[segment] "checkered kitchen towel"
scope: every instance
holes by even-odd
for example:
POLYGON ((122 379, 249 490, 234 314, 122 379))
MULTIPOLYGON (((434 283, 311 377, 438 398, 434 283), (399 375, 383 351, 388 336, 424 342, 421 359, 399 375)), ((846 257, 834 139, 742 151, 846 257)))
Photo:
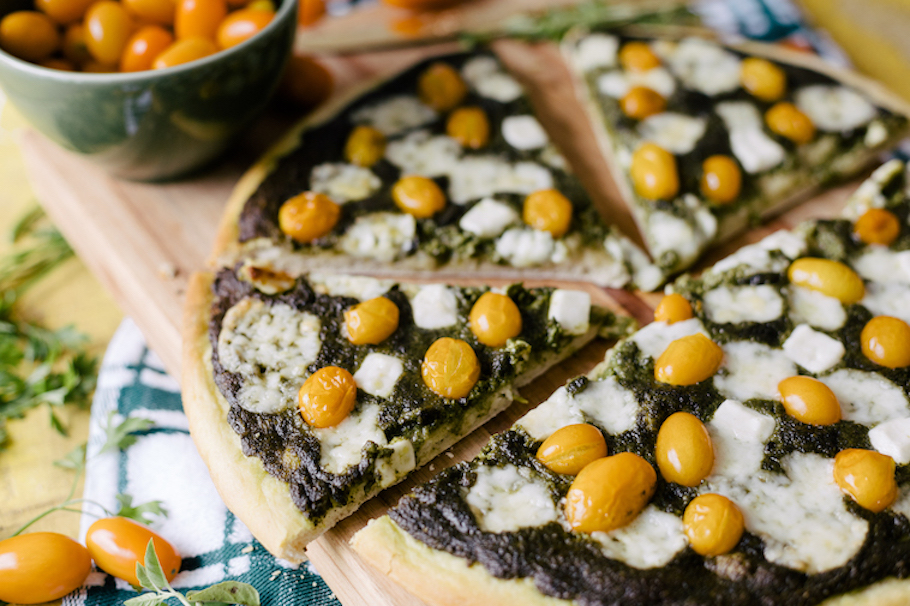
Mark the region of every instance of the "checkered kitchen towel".
MULTIPOLYGON (((247 528, 223 504, 188 433, 188 425, 182 407, 178 383, 165 373, 158 357, 147 348, 145 340, 134 323, 127 318, 116 332, 104 357, 91 413, 84 497, 114 512, 118 509, 116 494, 121 493, 132 495, 134 504, 157 500, 162 501, 169 514, 165 519, 157 518, 151 527, 174 545, 183 558, 182 570, 171 584, 179 590, 198 589, 226 579, 251 583, 260 593, 263 606, 338 606, 339 602, 309 563, 297 567, 273 557, 254 539, 247 528), (105 440, 105 429, 111 411, 116 411, 115 421, 124 417, 141 417, 154 421, 154 427, 139 434, 136 443, 123 451, 98 454, 105 440)), ((85 587, 64 598, 64 606, 113 606, 137 595, 127 583, 101 572, 92 572, 85 587)), ((81 539, 96 517, 83 514, 81 539)), ((98 511, 92 505, 86 505, 86 511, 98 511)))

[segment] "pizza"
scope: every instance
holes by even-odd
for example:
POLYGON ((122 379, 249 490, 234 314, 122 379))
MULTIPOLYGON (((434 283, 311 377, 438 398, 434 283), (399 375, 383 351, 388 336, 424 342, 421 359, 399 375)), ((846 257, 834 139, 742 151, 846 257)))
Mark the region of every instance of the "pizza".
POLYGON ((655 321, 619 343, 591 373, 570 382, 490 442, 477 457, 444 470, 354 536, 352 545, 366 560, 430 604, 741 605, 898 605, 910 602, 910 375, 910 206, 906 167, 896 159, 882 166, 855 193, 843 218, 808 222, 792 231, 779 231, 715 264, 698 278, 685 276, 676 281, 655 311, 655 321))
POLYGON ((907 103, 871 81, 835 68, 813 56, 755 42, 730 47, 699 37, 675 38, 579 31, 569 34, 563 44, 564 54, 575 72, 580 95, 584 97, 603 152, 656 265, 665 273, 674 273, 689 267, 709 247, 765 217, 779 212, 828 183, 855 175, 908 133, 907 103))
POLYGON ((631 321, 593 304, 589 292, 557 288, 526 288, 519 284, 499 288, 403 283, 366 277, 320 274, 292 278, 248 263, 194 276, 189 289, 185 323, 183 402, 195 442, 224 501, 270 552, 291 562, 303 561, 305 545, 381 490, 394 484, 521 397, 516 390, 597 336, 626 331, 631 321))
POLYGON ((467 52, 428 59, 386 80, 363 87, 305 121, 242 179, 232 198, 214 251, 218 266, 231 266, 240 259, 295 276, 317 270, 389 276, 431 277, 435 279, 484 276, 516 280, 533 278, 587 281, 618 289, 632 282, 650 291, 665 279, 636 245, 605 223, 536 116, 521 85, 490 52, 467 52))

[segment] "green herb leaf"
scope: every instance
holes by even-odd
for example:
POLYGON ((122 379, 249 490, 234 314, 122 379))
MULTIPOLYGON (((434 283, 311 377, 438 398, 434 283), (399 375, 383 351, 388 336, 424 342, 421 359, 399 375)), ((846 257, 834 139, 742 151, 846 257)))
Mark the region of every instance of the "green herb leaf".
MULTIPOLYGON (((147 589, 154 591, 159 591, 153 584, 150 579, 146 569, 141 563, 137 562, 135 571, 136 575, 141 587, 147 589)), ((150 542, 151 545, 151 539, 150 542)))
POLYGON ((66 428, 54 412, 53 409, 49 409, 50 423, 53 429, 63 436, 68 436, 68 431, 66 428))
POLYGON ((65 469, 69 469, 75 471, 82 470, 85 466, 86 449, 87 445, 84 443, 72 449, 65 457, 54 461, 54 465, 65 469))
POLYGON ((251 585, 245 583, 234 581, 225 581, 202 590, 189 592, 185 596, 192 602, 218 602, 224 604, 239 604, 245 606, 260 606, 260 597, 258 591, 251 585))
POLYGON ((137 438, 133 434, 136 432, 146 431, 154 426, 154 422, 152 420, 140 417, 127 417, 118 423, 114 422, 116 411, 111 411, 108 417, 105 429, 106 435, 106 439, 104 444, 98 454, 113 450, 124 450, 136 442, 137 438))
POLYGON ((118 516, 128 518, 143 524, 150 524, 152 520, 148 516, 168 517, 168 512, 163 506, 162 501, 155 500, 135 505, 132 504, 133 496, 126 494, 119 494, 115 496, 120 505, 120 509, 117 513, 118 516))
POLYGON ((167 596, 156 593, 145 593, 137 597, 128 599, 123 602, 124 606, 157 606, 166 602, 167 596))
POLYGON ((44 210, 39 206, 35 206, 21 217, 18 220, 14 225, 10 234, 10 240, 14 243, 33 232, 36 225, 46 216, 44 210))
POLYGON ((170 587, 165 574, 161 567, 159 560, 156 553, 153 540, 150 539, 146 549, 144 560, 145 564, 145 571, 147 575, 147 580, 152 586, 151 588, 157 591, 170 587))

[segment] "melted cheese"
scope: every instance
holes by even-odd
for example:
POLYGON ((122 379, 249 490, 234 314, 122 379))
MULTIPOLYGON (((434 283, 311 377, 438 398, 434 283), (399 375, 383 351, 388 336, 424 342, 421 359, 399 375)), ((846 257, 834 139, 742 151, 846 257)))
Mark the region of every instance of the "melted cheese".
POLYGON ((800 110, 808 116, 819 130, 833 132, 841 132, 853 130, 870 122, 877 113, 875 107, 855 91, 840 85, 815 85, 803 87, 795 92, 795 103, 800 110))
POLYGON ((462 154, 461 145, 454 139, 445 135, 433 135, 429 130, 418 130, 402 138, 388 143, 385 152, 386 159, 393 164, 401 169, 403 174, 414 174, 430 177, 436 177, 446 175, 453 164, 457 163, 462 154))
POLYGON ((517 99, 524 93, 521 85, 510 75, 504 72, 498 62, 490 57, 477 57, 467 62, 462 69, 462 75, 472 89, 482 96, 493 99, 502 103, 507 103, 517 99))
POLYGON ((316 293, 337 297, 349 297, 364 301, 383 295, 395 284, 393 280, 383 280, 362 276, 352 276, 336 274, 323 274, 313 273, 306 278, 316 293))
POLYGON ((736 400, 725 400, 717 410, 712 419, 706 426, 712 441, 715 455, 715 463, 711 474, 732 479, 759 472, 764 456, 765 444, 772 434, 777 423, 774 418, 751 409, 736 400))
POLYGON ((669 47, 672 51, 666 55, 666 60, 674 74, 689 88, 713 96, 733 91, 740 87, 740 60, 736 55, 709 41, 695 37, 682 40, 675 48, 669 47))
POLYGON ((663 112, 646 118, 639 123, 638 128, 639 135, 644 140, 653 142, 670 152, 679 155, 691 152, 704 135, 707 125, 707 119, 672 112, 663 112))
POLYGON ((696 317, 688 320, 671 324, 663 322, 652 322, 638 331, 630 338, 638 347, 643 358, 650 357, 656 360, 672 341, 698 333, 708 336, 701 323, 696 317))
POLYGON ((722 286, 709 291, 705 294, 703 302, 706 315, 714 323, 769 322, 775 320, 783 314, 784 302, 777 289, 768 285, 738 286, 732 287, 722 286))
POLYGON ((859 255, 853 260, 852 265, 859 275, 868 280, 881 283, 895 283, 910 284, 910 250, 898 252, 891 251, 888 247, 877 245, 870 245, 859 255))
POLYGON ((369 124, 387 136, 398 134, 410 129, 432 122, 437 119, 437 113, 431 108, 422 103, 416 96, 406 95, 392 97, 375 104, 358 109, 350 116, 354 122, 360 124, 369 124))
POLYGON ((685 266, 695 260, 705 243, 709 238, 686 220, 664 211, 655 211, 650 214, 647 225, 648 235, 654 256, 659 257, 666 253, 672 253, 677 255, 679 264, 685 266))
POLYGON ((897 385, 878 374, 852 369, 840 369, 826 376, 820 377, 821 381, 828 385, 837 397, 841 407, 842 415, 844 419, 871 426, 893 419, 910 416, 910 404, 903 390, 897 385))
POLYGON ((554 251, 554 241, 552 235, 548 232, 520 227, 516 227, 507 230, 496 242, 495 248, 497 255, 515 267, 530 267, 543 264, 549 261, 554 251))
POLYGON ((688 545, 688 540, 684 531, 682 519, 675 515, 661 511, 653 505, 649 505, 631 523, 621 528, 608 532, 595 531, 590 534, 591 538, 600 544, 602 552, 609 558, 620 561, 636 569, 647 569, 665 566, 688 545))
POLYGON ((325 428, 311 428, 312 433, 320 441, 321 455, 320 464, 328 472, 338 474, 342 473, 350 467, 358 464, 361 460, 364 447, 370 442, 382 447, 387 444, 387 439, 379 424, 380 406, 368 406, 361 410, 356 410, 336 426, 325 428))
POLYGON ((218 358, 224 369, 241 377, 241 385, 236 399, 240 406, 252 412, 273 413, 281 411, 295 403, 299 389, 308 375, 307 367, 315 361, 321 348, 320 319, 311 314, 298 311, 283 303, 266 304, 260 300, 245 298, 229 309, 224 317, 218 340, 218 358))
POLYGON ((409 440, 400 437, 394 439, 388 446, 388 448, 377 455, 375 467, 380 486, 385 487, 393 485, 416 467, 416 458, 413 445, 409 440))
POLYGON ((900 175, 905 169, 904 163, 897 159, 892 159, 875 170, 854 192, 850 197, 842 215, 849 220, 854 221, 871 208, 882 208, 887 204, 881 189, 900 175))
POLYGON ((715 111, 721 117, 728 129, 732 151, 747 172, 753 174, 765 171, 779 165, 786 158, 786 152, 782 146, 772 139, 764 132, 762 119, 756 107, 749 102, 741 101, 719 103, 715 111))
POLYGON ((787 289, 790 309, 790 317, 796 323, 806 323, 814 327, 829 331, 834 331, 839 329, 845 324, 847 317, 843 304, 836 298, 828 296, 820 292, 791 284, 787 289))
POLYGON ((574 55, 574 61, 579 69, 586 72, 596 69, 614 67, 616 64, 619 41, 617 37, 601 33, 593 33, 582 38, 577 44, 574 55))
POLYGON ((545 482, 533 475, 530 470, 508 464, 503 467, 491 467, 482 465, 477 468, 475 484, 466 492, 465 499, 482 530, 489 532, 511 532, 523 528, 540 526, 557 520, 556 506, 545 482))
POLYGON ((344 163, 324 163, 314 167, 310 176, 310 190, 325 194, 338 204, 365 199, 371 196, 379 190, 382 184, 381 180, 369 169, 344 163))
POLYGON ((726 397, 740 401, 745 401, 752 398, 776 399, 778 393, 777 386, 784 379, 796 374, 796 367, 781 351, 762 344, 749 341, 733 341, 722 346, 724 353, 724 366, 714 377, 714 385, 726 397))
POLYGON ((781 273, 789 267, 789 260, 770 255, 771 251, 778 251, 791 260, 803 255, 806 249, 806 243, 803 235, 783 230, 775 232, 756 243, 742 247, 732 254, 717 262, 711 269, 711 273, 723 273, 738 267, 745 267, 756 273, 764 272, 781 273))
POLYGON ((340 239, 339 246, 345 252, 353 256, 371 258, 384 262, 390 262, 412 249, 417 223, 412 215, 400 213, 378 212, 358 217, 340 239))
POLYGON ((459 228, 481 237, 492 238, 501 234, 507 227, 520 221, 520 217, 517 211, 507 204, 490 198, 485 198, 470 208, 462 217, 459 222, 459 228))
POLYGON ((703 493, 712 492, 722 494, 735 502, 743 513, 746 529, 762 538, 765 544, 764 555, 769 561, 810 574, 814 574, 844 565, 862 548, 868 529, 868 523, 850 513, 845 506, 843 495, 833 479, 833 460, 814 454, 793 453, 782 460, 785 475, 758 470, 751 474, 734 477, 711 475, 699 491, 703 493))
POLYGON ((612 71, 602 75, 597 79, 596 86, 601 93, 613 98, 620 99, 626 95, 632 87, 644 87, 655 91, 665 98, 671 97, 676 87, 676 82, 672 75, 664 67, 657 67, 643 72, 626 72, 619 70, 612 71))
POLYGON ((512 193, 526 195, 538 190, 552 188, 554 183, 550 170, 534 162, 527 161, 519 162, 513 164, 494 156, 470 156, 451 166, 448 174, 450 178, 449 192, 451 201, 457 204, 463 204, 471 200, 487 197, 499 193, 512 193))
POLYGON ((815 374, 824 372, 839 364, 845 353, 845 347, 840 341, 813 329, 807 323, 796 326, 782 347, 785 355, 793 361, 810 372, 815 374))
POLYGON ((866 287, 866 294, 860 303, 875 315, 886 315, 896 317, 910 323, 910 287, 903 284, 888 284, 868 283, 866 287))
POLYGON ((505 117, 502 122, 501 129, 503 137, 509 145, 520 150, 529 150, 542 148, 548 143, 548 136, 536 118, 530 115, 518 115, 505 117))

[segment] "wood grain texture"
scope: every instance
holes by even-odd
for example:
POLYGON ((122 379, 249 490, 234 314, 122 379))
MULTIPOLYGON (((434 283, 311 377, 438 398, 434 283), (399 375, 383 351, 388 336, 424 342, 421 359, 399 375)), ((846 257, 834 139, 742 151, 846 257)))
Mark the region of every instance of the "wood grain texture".
MULTIPOLYGON (((287 116, 266 117, 256 125, 238 145, 235 152, 208 171, 182 181, 158 185, 126 182, 111 178, 84 160, 57 148, 33 132, 21 140, 29 175, 39 199, 86 263, 130 316, 134 318, 173 376, 180 376, 180 318, 186 281, 191 272, 205 266, 223 206, 235 182, 256 157, 290 125, 287 116)), ((589 371, 603 356, 607 344, 595 342, 521 391, 527 402, 512 407, 396 487, 388 489, 362 507, 360 511, 310 545, 308 552, 315 566, 345 606, 421 606, 419 602, 359 560, 348 547, 348 539, 371 518, 381 514, 416 483, 426 481, 440 469, 476 454, 494 432, 503 430, 569 378, 589 371)), ((569 74, 554 47, 547 45, 534 47, 504 42, 495 47, 505 63, 519 74, 546 126, 606 217, 638 241, 629 212, 621 202, 583 111, 573 93, 569 74)), ((433 49, 410 49, 360 56, 336 57, 326 62, 336 76, 338 92, 365 78, 382 75, 406 65, 433 49)), ((776 229, 791 227, 804 218, 836 215, 854 184, 833 190, 722 247, 701 266, 776 229)), ((638 296, 622 291, 607 293, 591 287, 598 302, 623 304, 638 320, 646 322, 659 295, 638 296)))

